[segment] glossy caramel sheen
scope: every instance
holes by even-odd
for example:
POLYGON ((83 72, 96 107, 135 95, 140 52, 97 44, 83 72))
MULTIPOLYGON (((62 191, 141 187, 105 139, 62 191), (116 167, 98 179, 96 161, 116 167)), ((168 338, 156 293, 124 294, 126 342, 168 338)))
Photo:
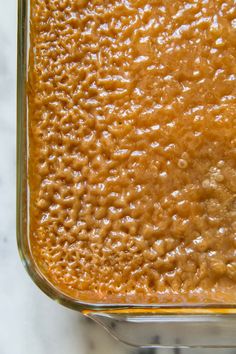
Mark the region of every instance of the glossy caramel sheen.
POLYGON ((76 299, 99 302, 169 303, 184 302, 236 302, 236 4, 234 0, 108 0, 31 0, 31 42, 29 72, 29 144, 30 148, 29 167, 31 248, 36 263, 47 278, 60 290, 76 299))

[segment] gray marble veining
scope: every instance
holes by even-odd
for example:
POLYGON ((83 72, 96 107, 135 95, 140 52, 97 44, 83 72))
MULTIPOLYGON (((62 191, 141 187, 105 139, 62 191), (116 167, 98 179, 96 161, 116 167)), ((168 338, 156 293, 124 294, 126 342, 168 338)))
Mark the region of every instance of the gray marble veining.
MULTIPOLYGON (((24 270, 17 253, 15 225, 15 171, 16 159, 15 155, 16 125, 15 111, 16 103, 16 23, 17 13, 15 0, 0 0, 0 138, 0 263, 0 354, 116 354, 138 354, 171 353, 176 354, 188 352, 177 350, 134 349, 116 341, 103 329, 77 313, 62 307, 45 296, 32 282, 24 270)), ((212 351, 207 349, 206 353, 234 353, 234 350, 212 351)), ((193 354, 202 353, 202 350, 192 350, 193 354)))

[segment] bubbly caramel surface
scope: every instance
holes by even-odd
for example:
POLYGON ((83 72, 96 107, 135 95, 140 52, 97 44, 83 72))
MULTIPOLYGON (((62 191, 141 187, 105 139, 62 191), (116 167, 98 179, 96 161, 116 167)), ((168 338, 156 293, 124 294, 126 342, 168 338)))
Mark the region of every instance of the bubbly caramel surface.
POLYGON ((86 0, 31 0, 31 39, 28 92, 29 106, 29 165, 31 246, 34 259, 43 273, 58 289, 74 298, 86 301, 118 303, 236 302, 236 0, 86 0))

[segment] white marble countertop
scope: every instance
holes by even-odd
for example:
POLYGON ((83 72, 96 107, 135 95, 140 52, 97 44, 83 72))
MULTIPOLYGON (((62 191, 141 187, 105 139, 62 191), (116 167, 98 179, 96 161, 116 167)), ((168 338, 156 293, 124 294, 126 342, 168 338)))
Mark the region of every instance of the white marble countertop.
MULTIPOLYGON (((48 298, 35 286, 23 268, 18 255, 16 243, 15 220, 15 166, 16 162, 15 149, 16 119, 15 115, 16 99, 16 24, 17 13, 16 0, 0 0, 0 87, 0 194, 1 198, 0 207, 0 354, 115 354, 154 354, 163 350, 154 350, 134 349, 118 342, 107 334, 104 330, 75 312, 62 307, 48 298)), ((182 351, 169 349, 165 353, 179 353, 182 351)), ((223 350, 222 353, 236 353, 236 350, 223 350)), ((202 350, 195 350, 191 353, 200 353, 202 350)), ((219 352, 213 349, 213 353, 219 352)))

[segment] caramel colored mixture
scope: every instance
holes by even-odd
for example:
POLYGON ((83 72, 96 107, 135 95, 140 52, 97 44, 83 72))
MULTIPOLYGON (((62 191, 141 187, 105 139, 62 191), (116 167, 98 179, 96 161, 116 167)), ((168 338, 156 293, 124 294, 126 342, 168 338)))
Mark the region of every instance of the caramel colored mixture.
POLYGON ((41 271, 56 288, 76 299, 100 303, 121 303, 236 302, 236 0, 31 0, 31 31, 28 93, 29 105, 29 174, 30 196, 30 240, 33 257, 41 271))

